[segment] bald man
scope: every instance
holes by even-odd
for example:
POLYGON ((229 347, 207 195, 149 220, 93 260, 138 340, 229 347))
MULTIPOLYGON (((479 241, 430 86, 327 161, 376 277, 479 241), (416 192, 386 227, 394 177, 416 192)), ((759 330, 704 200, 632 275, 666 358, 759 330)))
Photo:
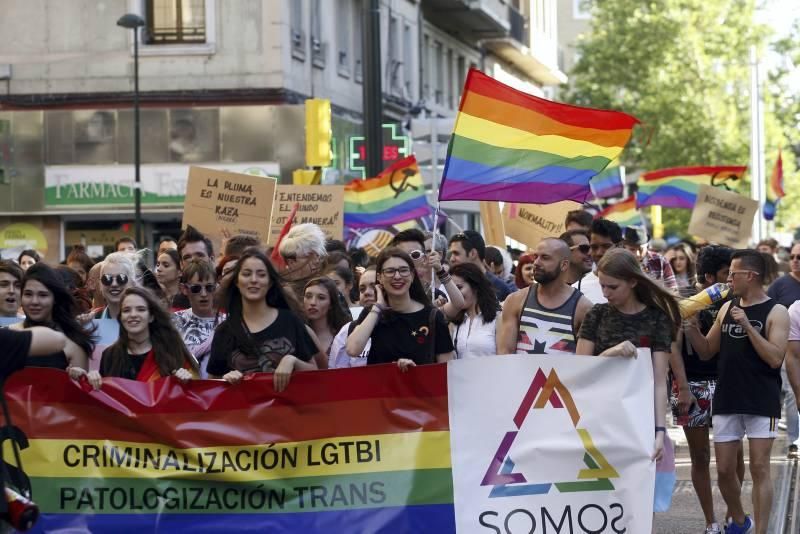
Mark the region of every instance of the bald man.
POLYGON ((535 284, 511 294, 505 301, 497 342, 499 354, 525 353, 530 354, 575 354, 577 335, 584 317, 593 304, 581 292, 568 284, 571 253, 569 246, 562 240, 554 238, 546 238, 539 243, 532 254, 535 258, 533 263, 535 284))

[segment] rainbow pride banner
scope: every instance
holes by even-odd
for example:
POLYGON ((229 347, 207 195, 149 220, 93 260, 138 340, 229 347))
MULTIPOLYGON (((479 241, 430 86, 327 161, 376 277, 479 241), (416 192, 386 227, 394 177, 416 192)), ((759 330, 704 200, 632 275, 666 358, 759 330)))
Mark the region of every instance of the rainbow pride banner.
MULTIPOLYGON (((630 532, 649 532, 654 470, 649 458, 652 445, 652 380, 645 380, 650 358, 630 360, 611 358, 509 356, 420 367, 403 374, 395 365, 298 373, 284 393, 274 393, 270 375, 253 375, 234 387, 219 381, 196 381, 182 386, 173 377, 148 384, 108 378, 99 392, 69 379, 63 371, 29 368, 13 375, 4 386, 13 421, 29 438, 21 457, 42 514, 36 532, 204 532, 239 531, 316 533, 329 532, 477 532, 485 522, 502 524, 503 518, 488 518, 482 511, 506 509, 522 494, 539 521, 543 508, 562 517, 564 502, 571 507, 569 522, 598 520, 580 507, 594 502, 613 524, 630 532), (541 453, 554 454, 541 469, 530 469, 542 446, 541 453), (532 483, 544 476, 553 476, 552 492, 532 483), (472 412, 482 398, 487 404, 472 412), (477 507, 459 505, 460 498, 477 507), (479 440, 471 435, 485 429, 479 440)), ((3 456, 9 463, 13 457, 7 444, 3 456)))

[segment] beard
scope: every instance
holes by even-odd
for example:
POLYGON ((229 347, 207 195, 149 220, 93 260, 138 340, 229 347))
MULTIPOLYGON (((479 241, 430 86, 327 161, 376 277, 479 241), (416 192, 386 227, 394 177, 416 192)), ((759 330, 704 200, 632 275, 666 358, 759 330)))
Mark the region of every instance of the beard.
POLYGON ((556 269, 552 271, 539 270, 539 271, 534 270, 533 276, 534 280, 541 285, 545 285, 551 283, 557 279, 560 275, 560 270, 556 269))

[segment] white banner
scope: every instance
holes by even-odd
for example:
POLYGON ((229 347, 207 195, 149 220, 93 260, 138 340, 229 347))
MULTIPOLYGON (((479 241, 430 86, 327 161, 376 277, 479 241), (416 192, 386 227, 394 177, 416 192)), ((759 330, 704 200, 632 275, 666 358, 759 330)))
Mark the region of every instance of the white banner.
POLYGON ((651 532, 655 473, 655 463, 650 460, 654 445, 653 378, 649 349, 640 349, 637 359, 574 356, 526 355, 498 356, 489 366, 484 359, 461 360, 448 364, 448 390, 455 515, 457 532, 494 534, 591 533, 639 534, 651 532))

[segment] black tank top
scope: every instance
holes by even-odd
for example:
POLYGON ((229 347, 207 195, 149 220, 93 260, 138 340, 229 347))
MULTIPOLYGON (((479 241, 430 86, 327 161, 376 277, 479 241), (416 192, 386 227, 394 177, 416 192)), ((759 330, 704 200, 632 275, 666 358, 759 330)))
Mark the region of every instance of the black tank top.
MULTIPOLYGON (((780 368, 773 369, 758 355, 744 329, 731 318, 731 307, 740 305, 740 299, 736 298, 732 302, 722 322, 718 371, 719 375, 718 382, 713 402, 713 413, 721 415, 742 414, 779 418, 781 413, 780 397, 781 387, 780 368)), ((766 337, 767 316, 777 303, 773 298, 762 303, 742 308, 746 314, 751 324, 762 336, 766 337)))

